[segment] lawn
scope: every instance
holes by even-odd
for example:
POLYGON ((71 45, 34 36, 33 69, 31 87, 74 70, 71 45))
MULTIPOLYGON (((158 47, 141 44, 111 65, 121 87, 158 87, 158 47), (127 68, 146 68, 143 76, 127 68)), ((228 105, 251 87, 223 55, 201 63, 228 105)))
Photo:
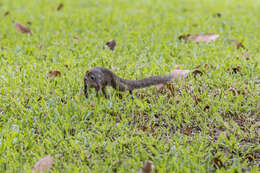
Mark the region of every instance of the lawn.
POLYGON ((155 167, 154 172, 258 172, 260 168, 260 66, 260 1, 254 0, 163 0, 141 0, 137 1, 117 0, 62 0, 58 1, 48 0, 0 0, 0 7, 0 172, 31 172, 36 162, 49 154, 54 162, 48 172, 138 172, 146 161, 151 160, 155 167), (122 78, 131 79, 139 79, 154 75, 165 75, 175 69, 192 70, 198 67, 203 74, 174 79, 171 84, 159 91, 154 87, 134 91, 132 99, 129 93, 123 93, 122 99, 116 96, 118 92, 109 87, 108 92, 109 100, 102 96, 96 97, 94 90, 90 90, 88 100, 83 95, 83 79, 85 72, 96 66, 102 66, 110 69, 122 78), (207 34, 209 33, 220 35, 217 39, 208 43, 179 39, 179 37, 191 34, 207 34), (105 44, 110 40, 116 40, 115 50, 110 50, 105 44), (26 31, 20 24, 30 29, 26 31))

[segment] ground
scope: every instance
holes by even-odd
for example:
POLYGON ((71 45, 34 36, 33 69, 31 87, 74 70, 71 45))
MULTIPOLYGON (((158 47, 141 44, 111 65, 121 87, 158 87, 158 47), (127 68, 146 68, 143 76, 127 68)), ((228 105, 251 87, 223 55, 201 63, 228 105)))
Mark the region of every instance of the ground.
POLYGON ((50 154, 55 164, 48 171, 53 172, 138 172, 146 160, 151 160, 155 167, 154 172, 259 172, 260 150, 259 139, 260 127, 260 81, 259 54, 260 36, 260 2, 251 0, 187 0, 177 1, 141 0, 137 1, 115 0, 63 0, 59 1, 45 0, 38 1, 30 0, 1 0, 0 5, 0 139, 0 170, 11 172, 30 172, 37 161, 50 154), (175 80, 160 92, 154 87, 134 91, 134 100, 126 92, 121 99, 116 96, 117 92, 112 89, 108 89, 109 99, 95 96, 95 90, 91 91, 88 100, 83 96, 83 78, 85 71, 96 66, 102 66, 110 69, 122 78, 131 79, 138 79, 153 75, 165 75, 176 68, 192 70, 198 67, 203 74, 175 80), (220 35, 215 41, 204 43, 179 39, 189 34, 207 34, 210 33, 220 35), (105 44, 110 40, 116 40, 115 50, 110 50, 105 44))

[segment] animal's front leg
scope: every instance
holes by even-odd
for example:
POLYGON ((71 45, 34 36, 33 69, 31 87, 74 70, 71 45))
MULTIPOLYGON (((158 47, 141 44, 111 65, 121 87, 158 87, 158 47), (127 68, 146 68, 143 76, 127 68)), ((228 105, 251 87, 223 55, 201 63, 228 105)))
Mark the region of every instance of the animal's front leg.
POLYGON ((109 98, 107 96, 105 87, 103 87, 102 89, 103 95, 106 97, 104 98, 109 98))
POLYGON ((99 95, 98 93, 100 88, 99 87, 95 87, 96 93, 97 98, 99 95))
POLYGON ((84 81, 84 93, 86 98, 88 98, 87 88, 88 90, 88 88, 86 83, 84 81))

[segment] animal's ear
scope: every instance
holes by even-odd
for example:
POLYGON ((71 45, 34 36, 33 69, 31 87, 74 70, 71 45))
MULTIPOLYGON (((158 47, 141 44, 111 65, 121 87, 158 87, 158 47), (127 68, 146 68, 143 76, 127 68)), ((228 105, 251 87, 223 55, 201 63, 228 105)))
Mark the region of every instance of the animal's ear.
POLYGON ((90 75, 90 72, 88 71, 86 71, 85 75, 88 76, 90 75))

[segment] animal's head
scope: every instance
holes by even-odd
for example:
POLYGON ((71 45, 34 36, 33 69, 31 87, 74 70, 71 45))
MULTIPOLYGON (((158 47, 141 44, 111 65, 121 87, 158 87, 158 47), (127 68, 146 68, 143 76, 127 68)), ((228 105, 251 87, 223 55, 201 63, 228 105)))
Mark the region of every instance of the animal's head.
POLYGON ((96 88, 100 88, 102 75, 99 71, 95 71, 89 70, 91 71, 86 71, 84 78, 84 81, 85 85, 89 86, 87 87, 96 88))

